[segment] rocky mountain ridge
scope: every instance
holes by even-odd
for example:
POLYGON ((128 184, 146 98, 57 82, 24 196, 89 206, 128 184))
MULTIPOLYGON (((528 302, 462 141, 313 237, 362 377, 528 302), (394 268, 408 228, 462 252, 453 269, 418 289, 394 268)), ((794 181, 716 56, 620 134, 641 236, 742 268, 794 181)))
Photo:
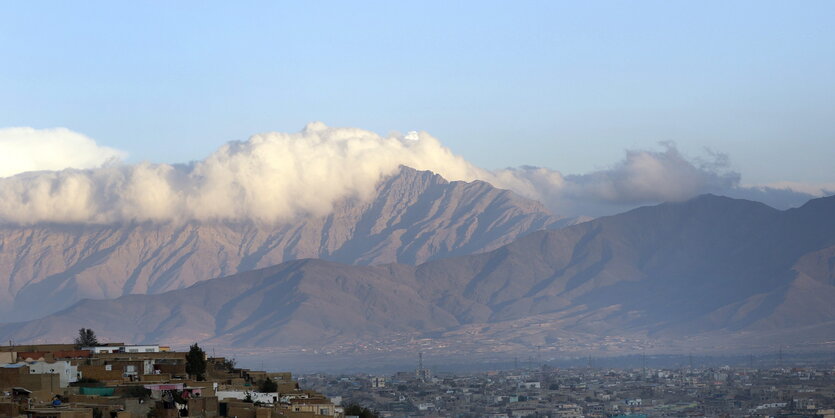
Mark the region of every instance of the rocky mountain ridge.
POLYGON ((449 182, 435 174, 402 167, 398 174, 380 181, 375 196, 369 201, 347 199, 337 204, 329 216, 299 219, 279 225, 259 225, 252 223, 199 223, 173 224, 139 223, 124 225, 80 225, 42 224, 31 226, 0 225, 0 314, 7 320, 31 319, 69 306, 83 298, 113 298, 129 294, 153 294, 186 287, 200 281, 278 264, 284 261, 303 258, 318 258, 349 264, 369 264, 392 263, 416 264, 439 258, 492 250, 528 233, 573 222, 552 215, 539 203, 482 182, 449 182))

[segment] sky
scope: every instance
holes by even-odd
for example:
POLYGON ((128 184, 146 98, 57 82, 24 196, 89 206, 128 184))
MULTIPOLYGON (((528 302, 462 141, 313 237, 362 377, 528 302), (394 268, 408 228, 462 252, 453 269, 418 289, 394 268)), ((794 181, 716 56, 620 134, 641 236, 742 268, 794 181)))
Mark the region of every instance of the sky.
MULTIPOLYGON (((789 187, 817 195, 835 189, 835 37, 835 3, 826 1, 786 2, 757 1, 559 2, 555 1, 289 2, 31 2, 5 2, 0 7, 0 133, 0 165, 17 167, 4 176, 28 170, 88 169, 117 162, 130 165, 161 164, 153 170, 224 155, 224 144, 267 132, 300 133, 309 122, 320 121, 330 127, 362 128, 361 137, 378 145, 416 130, 440 142, 436 151, 464 158, 469 168, 446 170, 465 179, 489 179, 534 198, 549 200, 552 193, 535 188, 531 167, 542 167, 559 176, 560 193, 552 205, 563 212, 600 214, 643 202, 682 196, 673 189, 703 191, 737 190, 739 196, 752 196, 749 186, 789 187), (685 161, 679 173, 696 173, 682 185, 668 184, 671 194, 648 194, 655 181, 639 181, 641 190, 620 191, 613 179, 643 156, 660 157, 651 162, 685 161), (566 210, 565 179, 573 181, 572 196, 605 196, 612 209, 592 209, 587 204, 566 210), (592 192, 574 190, 591 183, 592 192)), ((31 186, 17 182, 0 192, 19 197, 31 186)))

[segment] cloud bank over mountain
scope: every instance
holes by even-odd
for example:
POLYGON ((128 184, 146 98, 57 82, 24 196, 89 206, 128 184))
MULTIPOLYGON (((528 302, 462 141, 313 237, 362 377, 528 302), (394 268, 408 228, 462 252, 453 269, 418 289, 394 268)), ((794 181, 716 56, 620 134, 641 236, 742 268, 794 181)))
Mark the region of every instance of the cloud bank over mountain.
POLYGON ((24 172, 43 170, 59 170, 72 167, 80 169, 95 168, 112 161, 120 160, 125 157, 125 153, 115 149, 98 145, 91 138, 64 128, 44 129, 35 129, 27 127, 0 128, 0 178, 24 172))
POLYGON ((17 174, 0 179, 0 220, 7 223, 30 224, 41 222, 108 223, 131 221, 183 222, 187 220, 281 222, 300 216, 328 214, 336 201, 346 198, 368 199, 381 179, 395 173, 400 165, 435 172, 449 180, 481 180, 543 202, 556 214, 599 216, 647 203, 684 200, 699 194, 712 193, 753 198, 781 208, 801 204, 812 195, 790 188, 740 187, 740 174, 731 170, 726 155, 711 154, 699 159, 686 158, 669 142, 659 151, 627 151, 624 159, 609 168, 582 175, 565 175, 553 169, 532 167, 486 170, 471 164, 424 131, 384 136, 357 128, 332 128, 316 121, 297 133, 266 133, 253 136, 246 141, 232 141, 201 161, 178 165, 146 163, 135 164, 113 163, 125 154, 96 144, 92 139, 65 129, 38 130, 19 128, 0 130, 0 156, 21 161, 4 167, 6 175, 17 174))

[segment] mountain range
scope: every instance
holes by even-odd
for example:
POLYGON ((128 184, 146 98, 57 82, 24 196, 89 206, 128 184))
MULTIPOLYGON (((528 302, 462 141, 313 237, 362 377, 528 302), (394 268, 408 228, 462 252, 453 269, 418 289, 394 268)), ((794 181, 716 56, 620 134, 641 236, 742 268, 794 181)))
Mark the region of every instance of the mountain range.
MULTIPOLYGON (((37 320, 0 326, 0 337, 32 342, 57 336, 69 339, 80 326, 90 327, 111 338, 139 342, 166 341, 179 345, 195 341, 241 347, 314 347, 325 351, 360 352, 369 349, 369 340, 392 351, 426 343, 437 349, 510 351, 540 347, 579 351, 592 349, 616 352, 643 350, 661 340, 668 347, 746 349, 755 343, 763 346, 788 343, 819 344, 835 339, 835 205, 835 197, 815 199, 798 208, 780 211, 756 202, 706 194, 688 201, 651 206, 554 230, 535 231, 491 251, 429 260, 420 264, 350 265, 322 259, 304 259, 194 284, 188 287, 154 295, 129 295, 109 300, 84 300, 63 311, 37 320)), ((543 227, 553 218, 542 218, 543 227)))
POLYGON ((554 217, 539 203, 482 182, 449 182, 434 173, 402 167, 397 174, 381 180, 371 200, 351 198, 338 202, 328 216, 299 218, 275 225, 260 225, 252 222, 172 223, 140 223, 109 225, 72 224, 0 225, 0 315, 7 320, 32 319, 63 309, 84 298, 105 299, 130 294, 154 294, 186 287, 200 281, 265 267, 300 258, 314 258, 358 265, 389 263, 416 264, 445 257, 483 252, 497 248, 533 231, 564 226, 579 220, 554 217))

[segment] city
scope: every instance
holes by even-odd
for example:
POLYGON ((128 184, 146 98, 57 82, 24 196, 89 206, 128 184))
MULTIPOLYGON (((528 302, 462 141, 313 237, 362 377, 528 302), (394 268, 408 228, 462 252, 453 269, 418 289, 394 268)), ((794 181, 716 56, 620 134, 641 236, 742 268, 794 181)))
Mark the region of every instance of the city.
POLYGON ((428 371, 411 373, 403 372, 388 376, 312 374, 298 377, 300 384, 343 401, 349 400, 375 410, 382 416, 401 417, 588 417, 708 416, 795 417, 835 417, 835 367, 829 366, 752 369, 746 367, 605 369, 584 367, 559 369, 546 366, 537 368, 475 373, 443 374, 432 376, 428 371))

